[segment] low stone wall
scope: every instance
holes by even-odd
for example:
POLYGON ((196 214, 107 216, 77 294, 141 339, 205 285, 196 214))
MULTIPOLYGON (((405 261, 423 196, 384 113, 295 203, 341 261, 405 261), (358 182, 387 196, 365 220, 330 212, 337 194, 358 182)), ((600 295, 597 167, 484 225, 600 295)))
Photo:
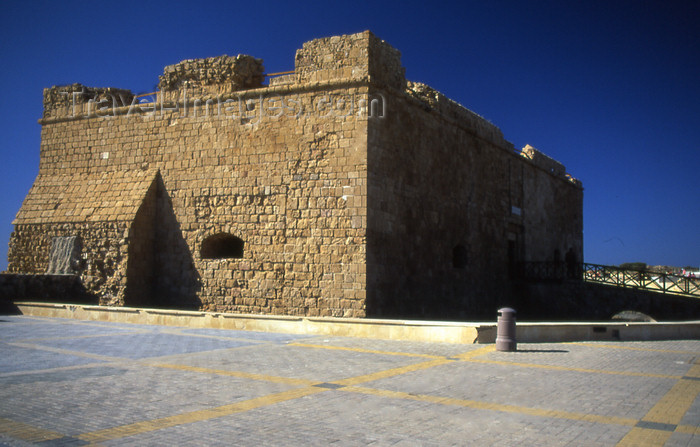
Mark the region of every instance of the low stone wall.
MULTIPOLYGON (((545 322, 517 323, 515 337, 518 343, 555 343, 585 341, 644 341, 698 339, 700 335, 700 321, 680 321, 678 322, 649 323, 633 322, 545 322)), ((495 343, 497 332, 497 326, 480 325, 476 343, 495 343)))
MULTIPOLYGON (((48 279, 55 275, 44 275, 48 268, 52 242, 57 237, 77 236, 81 239, 82 252, 75 272, 80 276, 81 280, 76 280, 90 296, 100 296, 102 305, 124 305, 129 228, 126 222, 85 222, 81 223, 46 224, 32 225, 16 224, 11 240, 8 257, 9 261, 8 272, 19 277, 24 276, 42 278, 29 280, 25 279, 18 282, 26 285, 27 290, 34 290, 33 295, 25 298, 30 299, 43 299, 54 296, 57 290, 48 279), (43 283, 48 287, 44 293, 39 287, 43 283)), ((73 295, 59 295, 65 297, 56 301, 73 302, 73 295)), ((67 279, 59 279, 59 283, 64 284, 67 279)))
POLYGON ((426 342, 459 343, 475 343, 479 337, 480 323, 442 322, 402 320, 388 320, 357 318, 305 317, 278 315, 261 315, 209 312, 199 312, 157 309, 38 303, 23 302, 16 305, 21 314, 41 317, 64 318, 137 324, 146 324, 195 328, 205 328, 228 329, 285 333, 355 337, 426 342))
MULTIPOLYGON (((447 322, 358 318, 302 317, 203 312, 135 308, 22 302, 17 304, 18 313, 39 317, 66 318, 136 324, 144 324, 257 331, 398 340, 422 342, 461 343, 494 343, 497 333, 496 323, 447 322)), ((573 323, 517 323, 516 338, 519 343, 564 342, 579 341, 632 341, 678 339, 695 339, 700 337, 700 321, 664 323, 593 323, 589 322, 573 323)))
POLYGON ((591 283, 580 281, 565 280, 558 282, 546 282, 521 284, 514 294, 516 298, 512 305, 518 312, 518 318, 533 321, 551 320, 556 321, 610 321, 613 316, 623 311, 636 311, 647 315, 658 321, 679 321, 700 320, 700 299, 696 298, 591 283))
POLYGON ((2 273, 0 277, 0 302, 0 306, 12 308, 11 303, 15 301, 29 300, 38 301, 60 303, 97 303, 97 297, 88 293, 85 289, 77 275, 54 275, 32 274, 18 274, 2 273))

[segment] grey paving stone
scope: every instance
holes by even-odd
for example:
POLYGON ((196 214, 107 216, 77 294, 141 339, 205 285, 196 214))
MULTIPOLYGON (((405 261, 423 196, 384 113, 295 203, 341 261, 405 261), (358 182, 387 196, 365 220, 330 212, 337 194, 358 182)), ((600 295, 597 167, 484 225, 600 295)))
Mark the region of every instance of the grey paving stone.
POLYGON ((666 443, 664 447, 697 447, 700 443, 700 436, 683 433, 673 433, 666 443))
POLYGON ((48 367, 53 368, 88 364, 99 360, 77 356, 39 350, 15 346, 0 341, 0 355, 2 359, 0 362, 0 374, 6 373, 37 370, 41 370, 48 367))
POLYGON ((680 423, 681 425, 685 425, 697 427, 700 427, 700 398, 697 398, 685 414, 680 423))
POLYGON ((76 338, 72 339, 63 337, 55 340, 44 339, 34 342, 38 345, 92 354, 133 359, 141 359, 151 357, 158 357, 177 354, 198 352, 244 346, 251 343, 238 340, 226 340, 222 338, 203 338, 157 332, 156 333, 122 334, 112 337, 76 338))
MULTIPOLYGON (((605 445, 609 439, 618 440, 628 431, 625 427, 604 428, 601 432, 597 430, 597 424, 549 419, 546 425, 537 417, 445 406, 405 400, 350 394, 340 391, 329 391, 309 398, 197 423, 168 430, 147 433, 124 439, 143 445, 164 445, 176 442, 180 445, 226 445, 231 442, 241 446, 278 445, 309 446, 342 445, 363 445, 384 446, 407 445, 427 446, 464 445, 545 445, 560 446, 569 445, 576 440, 585 440, 585 445, 605 445), (180 435, 199 432, 200 437, 188 440, 180 435)), ((115 440, 104 445, 122 445, 115 440)))
MULTIPOLYGON (((269 445, 314 446, 338 445, 405 446, 483 445, 612 446, 621 440, 678 381, 678 377, 688 374, 700 352, 700 340, 638 343, 524 344, 517 353, 483 352, 484 345, 441 344, 221 330, 0 316, 0 445, 27 446, 44 433, 52 434, 42 445, 85 445, 84 435, 107 429, 105 446, 176 445, 180 446, 269 445), (337 380, 364 377, 354 388, 338 385, 337 380), (482 354, 473 361, 450 360, 468 352, 482 354), (432 365, 426 356, 437 356, 447 363, 432 365), (115 429, 139 423, 132 434, 115 429), (577 420, 573 414, 598 416, 595 420, 577 420), (611 418, 625 418, 631 425, 615 422, 611 418), (547 415, 530 410, 548 410, 547 415), (288 394, 299 389, 303 394, 288 394)), ((678 423, 690 427, 700 426, 700 400, 697 396, 678 423)), ((699 446, 697 436, 673 431, 667 446, 699 446)), ((677 425, 643 423, 639 426, 664 431, 677 425)))
POLYGON ((432 355, 448 357, 463 353, 483 347, 483 345, 471 345, 448 343, 434 343, 407 341, 385 340, 362 338, 340 337, 316 337, 316 338, 300 341, 300 343, 317 344, 315 345, 355 348, 378 351, 424 355, 432 355))
POLYGON ((347 351, 333 351, 303 347, 279 345, 261 345, 251 349, 233 350, 195 354, 179 359, 180 363, 186 365, 259 374, 265 374, 299 379, 316 380, 320 382, 328 382, 421 362, 426 360, 419 357, 411 357, 384 355, 347 351))
POLYGON ((263 342, 285 343, 297 340, 304 340, 312 338, 313 336, 298 334, 271 333, 255 331, 232 330, 218 329, 194 328, 179 328, 179 332, 183 334, 209 335, 219 337, 224 337, 236 339, 253 340, 263 342))
MULTIPOLYGON (((493 352, 484 357, 486 359, 511 362, 526 363, 584 369, 594 369, 623 372, 682 376, 692 365, 699 353, 691 348, 680 350, 683 352, 663 352, 657 341, 647 350, 637 350, 641 345, 636 344, 631 346, 626 343, 610 343, 546 344, 519 344, 517 352, 493 352)), ((669 351, 676 349, 672 347, 669 351)))

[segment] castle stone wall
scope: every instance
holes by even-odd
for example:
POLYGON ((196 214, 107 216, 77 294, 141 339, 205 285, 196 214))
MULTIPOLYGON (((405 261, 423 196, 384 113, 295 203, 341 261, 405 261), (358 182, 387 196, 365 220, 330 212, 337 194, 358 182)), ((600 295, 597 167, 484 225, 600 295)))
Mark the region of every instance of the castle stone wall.
POLYGON ((443 318, 491 318, 497 308, 511 303, 518 294, 512 278, 511 266, 522 261, 550 260, 556 250, 562 256, 570 250, 580 261, 582 257, 582 189, 579 182, 567 177, 564 166, 528 146, 518 154, 496 126, 423 84, 408 82, 405 91, 388 88, 379 91, 388 98, 385 118, 368 122, 368 308, 371 315, 443 318))
POLYGON ((82 265, 77 273, 101 304, 188 308, 217 311, 319 316, 360 317, 369 315, 462 317, 493 311, 493 306, 510 296, 509 262, 577 246, 577 210, 560 212, 560 205, 580 196, 581 186, 516 153, 497 127, 424 84, 406 82, 398 51, 369 32, 312 40, 296 52, 295 73, 261 84, 262 61, 249 56, 221 57, 185 61, 165 68, 158 93, 139 97, 124 89, 97 89, 76 85, 46 89, 39 174, 17 217, 9 257, 10 271, 45 274, 51 236, 79 236, 83 242, 82 265))
POLYGON ((77 236, 81 242, 80 265, 78 271, 86 293, 93 295, 100 304, 109 305, 124 305, 126 285, 126 268, 129 230, 126 222, 101 222, 92 223, 17 224, 11 237, 8 269, 9 273, 26 274, 45 274, 48 268, 52 240, 56 237, 77 236))

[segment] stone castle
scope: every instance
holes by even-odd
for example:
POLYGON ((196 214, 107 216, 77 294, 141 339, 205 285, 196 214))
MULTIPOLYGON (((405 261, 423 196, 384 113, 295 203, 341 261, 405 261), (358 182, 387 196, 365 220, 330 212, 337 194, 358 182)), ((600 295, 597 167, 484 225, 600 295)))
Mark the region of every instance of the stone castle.
POLYGON ((100 305, 196 309, 208 311, 344 317, 426 317, 459 318, 489 315, 518 293, 511 267, 518 261, 582 260, 582 185, 566 173, 564 166, 529 146, 517 152, 497 127, 424 84, 406 81, 398 50, 367 32, 312 40, 296 52, 294 72, 266 77, 261 60, 245 55, 189 60, 165 68, 156 93, 142 96, 117 88, 92 88, 76 84, 45 89, 39 173, 15 219, 8 259, 10 273, 37 275, 74 275, 87 293, 100 305))

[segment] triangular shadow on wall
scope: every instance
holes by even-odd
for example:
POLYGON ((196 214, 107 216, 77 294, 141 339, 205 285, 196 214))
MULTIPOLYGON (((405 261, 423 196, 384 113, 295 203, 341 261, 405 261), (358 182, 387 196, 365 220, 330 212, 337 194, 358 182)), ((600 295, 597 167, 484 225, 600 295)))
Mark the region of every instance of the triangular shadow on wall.
POLYGON ((129 242, 127 274, 127 286, 125 304, 131 307, 148 307, 191 310, 200 308, 202 304, 198 294, 201 288, 201 278, 195 266, 188 244, 184 238, 161 174, 158 171, 135 217, 129 235, 129 242))

